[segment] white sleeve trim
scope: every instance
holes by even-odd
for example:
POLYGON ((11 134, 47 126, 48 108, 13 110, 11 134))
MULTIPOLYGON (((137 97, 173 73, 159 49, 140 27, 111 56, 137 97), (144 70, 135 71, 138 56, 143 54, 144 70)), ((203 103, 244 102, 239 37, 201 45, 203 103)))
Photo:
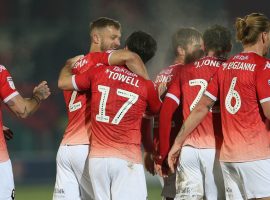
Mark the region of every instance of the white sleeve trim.
POLYGON ((75 90, 78 91, 79 91, 78 87, 75 80, 75 75, 72 75, 72 84, 75 90))
POLYGON ((270 101, 270 97, 266 97, 268 98, 261 99, 260 102, 260 103, 264 103, 265 102, 270 101))
POLYGON ((20 94, 16 91, 14 92, 4 99, 3 102, 6 103, 14 97, 20 94))
POLYGON ((110 62, 110 58, 112 54, 114 51, 111 51, 108 57, 108 61, 109 67, 111 65, 110 62))
POLYGON ((166 97, 168 97, 174 100, 177 104, 178 106, 180 103, 180 101, 174 94, 168 93, 167 92, 166 97))
POLYGON ((153 116, 152 115, 148 115, 144 113, 143 116, 143 118, 148 119, 153 119, 153 116))
POLYGON ((216 97, 207 91, 206 90, 204 94, 210 98, 214 101, 217 101, 217 97, 216 97))

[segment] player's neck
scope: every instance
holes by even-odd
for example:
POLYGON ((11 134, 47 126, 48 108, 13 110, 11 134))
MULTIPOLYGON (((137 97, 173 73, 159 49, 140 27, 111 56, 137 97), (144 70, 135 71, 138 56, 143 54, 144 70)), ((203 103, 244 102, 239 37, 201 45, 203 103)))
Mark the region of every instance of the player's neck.
POLYGON ((227 56, 227 54, 225 53, 220 53, 213 51, 208 51, 207 56, 210 57, 222 58, 226 58, 227 56))
POLYGON ((175 64, 184 64, 184 56, 181 56, 179 55, 175 58, 174 63, 175 64))
POLYGON ((258 44, 250 45, 245 45, 243 51, 244 53, 253 52, 261 56, 263 56, 263 49, 261 45, 257 43, 258 44))
POLYGON ((101 52, 101 50, 99 46, 93 44, 93 45, 90 46, 89 52, 101 52))

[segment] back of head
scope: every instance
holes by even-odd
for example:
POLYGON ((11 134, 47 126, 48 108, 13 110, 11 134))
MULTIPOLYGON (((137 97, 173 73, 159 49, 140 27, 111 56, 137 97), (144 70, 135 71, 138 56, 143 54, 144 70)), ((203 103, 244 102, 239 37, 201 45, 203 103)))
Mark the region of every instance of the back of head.
POLYGON ((125 45, 129 50, 138 54, 144 63, 145 63, 149 60, 154 56, 157 49, 157 44, 154 38, 149 34, 142 31, 135 31, 137 32, 133 32, 127 39, 125 45))
POLYGON ((231 43, 232 37, 230 32, 229 29, 219 25, 214 25, 207 29, 206 29, 204 33, 203 34, 203 39, 204 43, 205 51, 207 54, 210 50, 211 51, 215 52, 216 55, 219 55, 230 51, 231 49, 231 43))
POLYGON ((199 42, 202 37, 201 33, 194 28, 181 28, 173 35, 172 39, 172 43, 173 49, 176 56, 178 54, 177 50, 179 46, 184 49, 186 49, 188 44, 192 43, 193 41, 197 41, 199 42))
POLYGON ((112 26, 119 30, 120 28, 121 30, 121 24, 117 21, 113 19, 105 17, 101 17, 99 18, 94 21, 90 23, 90 36, 91 36, 94 29, 100 29, 104 28, 108 26, 112 26))
POLYGON ((243 18, 237 18, 235 24, 236 30, 236 34, 237 40, 241 42, 244 45, 252 45, 256 43, 258 39, 260 33, 265 32, 269 32, 270 30, 270 24, 269 20, 264 14, 258 13, 253 13, 248 15, 243 18))

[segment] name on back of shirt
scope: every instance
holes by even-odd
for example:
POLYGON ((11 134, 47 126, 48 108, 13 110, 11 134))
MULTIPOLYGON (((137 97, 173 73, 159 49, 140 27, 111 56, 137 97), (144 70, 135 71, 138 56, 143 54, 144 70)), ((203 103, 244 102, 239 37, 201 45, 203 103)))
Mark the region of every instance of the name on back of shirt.
POLYGON ((196 67, 197 68, 204 66, 217 67, 219 67, 221 63, 221 61, 209 59, 205 59, 205 60, 195 62, 194 64, 196 67))
POLYGON ((108 69, 106 71, 107 74, 109 79, 123 82, 136 87, 139 87, 139 80, 137 79, 138 75, 133 73, 128 70, 124 68, 117 67, 115 66, 112 70, 108 69))
POLYGON ((253 71, 255 70, 256 64, 252 63, 241 62, 237 61, 232 61, 234 62, 224 63, 223 64, 223 70, 228 70, 233 69, 238 70, 253 71))

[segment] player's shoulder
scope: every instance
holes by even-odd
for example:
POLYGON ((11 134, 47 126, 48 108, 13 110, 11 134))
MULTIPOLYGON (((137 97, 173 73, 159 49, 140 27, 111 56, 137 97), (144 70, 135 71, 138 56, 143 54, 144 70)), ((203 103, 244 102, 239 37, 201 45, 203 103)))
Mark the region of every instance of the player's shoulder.
POLYGON ((4 71, 8 71, 7 70, 5 66, 0 64, 0 73, 4 71))

